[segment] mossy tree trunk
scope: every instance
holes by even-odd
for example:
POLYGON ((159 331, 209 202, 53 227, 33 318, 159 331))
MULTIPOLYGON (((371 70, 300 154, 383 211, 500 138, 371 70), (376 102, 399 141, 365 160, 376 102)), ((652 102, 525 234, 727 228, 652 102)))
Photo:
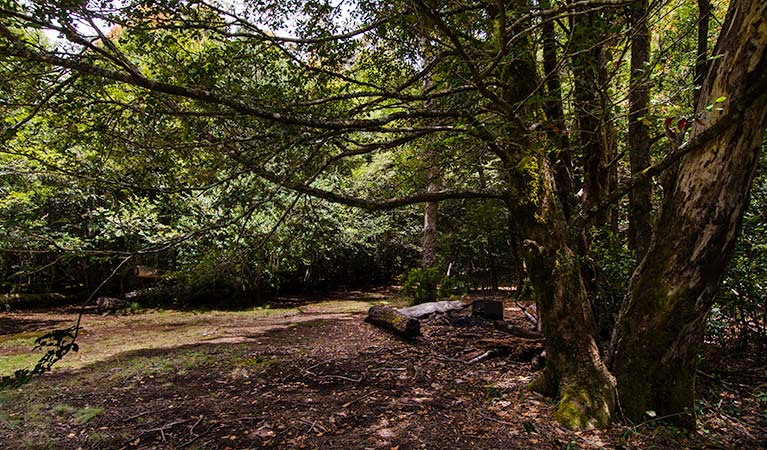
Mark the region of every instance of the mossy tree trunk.
POLYGON ((610 419, 614 403, 614 380, 603 364, 595 336, 595 326, 582 277, 580 259, 569 242, 567 224, 553 187, 554 176, 546 158, 540 157, 537 165, 538 175, 537 198, 528 214, 520 214, 521 219, 519 227, 523 232, 524 256, 539 306, 539 314, 546 339, 547 365, 541 376, 531 384, 531 388, 545 395, 557 398, 559 402, 555 417, 564 425, 573 429, 585 429, 606 426, 610 419))
POLYGON ((760 0, 733 1, 714 54, 721 55, 710 69, 697 106, 698 117, 687 146, 696 146, 682 159, 673 189, 666 197, 655 225, 655 235, 647 254, 634 273, 613 337, 611 367, 616 377, 621 411, 632 421, 641 421, 649 411, 689 428, 695 427, 695 379, 697 355, 701 345, 705 324, 727 262, 731 254, 745 207, 767 121, 767 3, 760 0))
MULTIPOLYGON (((552 138, 551 130, 532 130, 519 121, 517 117, 524 117, 528 123, 546 123, 544 109, 557 120, 550 101, 545 105, 525 103, 526 99, 538 91, 540 80, 532 40, 517 39, 515 43, 515 59, 504 66, 500 77, 509 88, 502 97, 510 104, 526 104, 509 119, 505 131, 511 144, 501 148, 498 155, 504 166, 510 193, 508 203, 511 213, 512 229, 519 233, 523 257, 539 307, 539 316, 546 339, 547 365, 541 377, 531 384, 531 388, 558 400, 557 420, 572 429, 604 427, 608 424, 614 402, 614 381, 601 360, 595 336, 594 321, 584 285, 578 252, 580 236, 569 232, 566 210, 571 189, 567 186, 569 158, 563 156, 561 143, 552 138)), ((553 97, 559 96, 559 87, 549 79, 547 86, 553 97)), ((555 57, 548 41, 547 58, 555 57)), ((548 77, 555 73, 555 66, 549 66, 548 77)), ((549 38, 553 37, 549 28, 549 38)))

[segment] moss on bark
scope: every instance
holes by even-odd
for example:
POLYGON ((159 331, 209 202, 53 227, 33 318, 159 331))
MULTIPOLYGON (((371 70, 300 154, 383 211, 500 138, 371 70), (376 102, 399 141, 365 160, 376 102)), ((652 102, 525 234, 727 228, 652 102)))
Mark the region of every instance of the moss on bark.
POLYGON ((566 385, 562 391, 557 410, 554 415, 557 421, 569 429, 579 430, 608 427, 611 417, 612 397, 611 386, 595 384, 584 384, 580 383, 576 385, 566 385))

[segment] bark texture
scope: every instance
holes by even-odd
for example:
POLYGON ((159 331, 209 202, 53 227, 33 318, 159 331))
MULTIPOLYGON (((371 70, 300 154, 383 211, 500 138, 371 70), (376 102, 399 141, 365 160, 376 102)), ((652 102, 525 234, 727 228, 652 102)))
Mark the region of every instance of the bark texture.
MULTIPOLYGON (((575 107, 577 146, 582 154, 583 172, 582 199, 587 208, 600 204, 613 188, 616 181, 615 166, 610 166, 610 159, 615 155, 615 135, 610 116, 610 107, 607 92, 609 82, 606 67, 607 56, 604 45, 611 38, 607 19, 598 12, 582 13, 572 17, 573 37, 571 45, 573 49, 572 63, 575 107)), ((613 207, 600 211, 595 221, 598 226, 610 223, 613 207)))
POLYGON ((414 318, 403 314, 393 308, 382 305, 380 306, 374 306, 369 309, 366 321, 390 330, 403 337, 408 338, 415 337, 420 335, 420 322, 414 318))
MULTIPOLYGON (((437 256, 438 233, 437 229, 438 215, 438 202, 429 202, 425 204, 424 211, 423 246, 422 255, 422 267, 429 268, 436 266, 437 256)), ((436 191, 435 185, 430 183, 428 189, 429 192, 436 191)))
MULTIPOLYGON (((628 144, 630 153, 630 166, 632 177, 650 167, 650 140, 648 127, 643 119, 647 116, 649 103, 649 71, 646 65, 649 58, 650 41, 647 20, 648 0, 637 0, 632 7, 631 18, 634 25, 631 41, 631 64, 628 144)), ((651 184, 649 179, 636 184, 629 194, 629 244, 635 254, 638 263, 647 252, 652 236, 651 209, 651 184)))
POLYGON ((666 197, 655 226, 655 236, 646 257, 633 274, 627 299, 621 312, 612 341, 612 368, 617 380, 621 411, 631 420, 640 421, 648 410, 691 429, 694 425, 696 355, 702 342, 703 329, 727 261, 731 254, 747 200, 767 120, 767 2, 759 0, 733 1, 715 51, 720 57, 713 64, 705 81, 697 111, 698 117, 688 144, 697 142, 699 147, 687 154, 681 162, 673 189, 666 197), (706 105, 717 105, 708 112, 706 105))
POLYGON ((605 426, 609 423, 614 403, 614 380, 602 362, 595 336, 595 326, 582 277, 579 259, 570 246, 565 220, 553 190, 553 175, 545 158, 541 158, 540 165, 539 209, 522 227, 525 236, 524 247, 525 259, 539 304, 539 313, 546 341, 547 365, 542 375, 530 385, 532 390, 560 399, 555 416, 560 423, 572 429, 586 429, 605 426))

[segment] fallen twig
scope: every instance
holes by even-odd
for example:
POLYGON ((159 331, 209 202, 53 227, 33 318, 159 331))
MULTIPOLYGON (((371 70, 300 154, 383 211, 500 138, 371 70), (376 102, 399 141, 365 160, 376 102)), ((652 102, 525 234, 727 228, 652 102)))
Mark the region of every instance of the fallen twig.
POLYGON ((125 423, 126 423, 136 419, 147 415, 150 414, 161 411, 160 409, 156 410, 150 410, 137 414, 134 415, 124 419, 120 422, 125 423))
POLYGON ((202 437, 208 434, 217 424, 216 425, 215 423, 210 425, 207 429, 198 435, 195 436, 191 439, 181 444, 177 447, 178 449, 188 447, 202 437))
POLYGON ((145 431, 145 434, 153 432, 157 432, 159 431, 161 432, 167 429, 169 429, 177 425, 185 423, 190 421, 192 419, 183 419, 185 420, 181 420, 173 422, 169 424, 164 425, 164 426, 151 429, 145 431))
POLYGON ((479 362, 492 356, 494 356, 497 351, 497 350, 493 349, 486 351, 486 352, 467 361, 465 362, 468 364, 473 364, 479 362))
POLYGON ((323 378, 336 378, 345 380, 357 383, 361 382, 364 377, 364 376, 359 377, 358 379, 354 379, 346 376, 329 374, 330 375, 322 375, 323 378))
POLYGON ((376 393, 376 391, 372 391, 372 392, 353 400, 341 405, 343 408, 347 408, 351 405, 367 398, 376 393))
POLYGON ((528 312, 527 308, 522 305, 517 301, 514 301, 515 305, 520 308, 520 309, 525 317, 527 319, 537 328, 538 324, 538 320, 536 316, 534 316, 529 312, 528 312))
POLYGON ((515 426, 516 424, 498 419, 488 416, 479 411, 479 415, 483 418, 487 420, 495 422, 501 424, 511 426, 515 426))
POLYGON ((204 416, 205 415, 200 415, 199 419, 194 423, 190 429, 190 434, 193 435, 194 435, 194 431, 198 424, 203 420, 204 416))

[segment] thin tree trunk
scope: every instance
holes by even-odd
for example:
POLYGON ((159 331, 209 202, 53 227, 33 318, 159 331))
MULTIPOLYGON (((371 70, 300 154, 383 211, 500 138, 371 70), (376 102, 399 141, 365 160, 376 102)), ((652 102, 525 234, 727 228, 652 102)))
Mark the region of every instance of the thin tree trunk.
MULTIPOLYGON (((424 208, 424 222, 422 248, 422 268, 430 268, 436 266, 437 258, 438 230, 437 228, 438 218, 438 202, 427 202, 424 208)), ((423 156, 427 165, 427 177, 428 181, 427 192, 435 192, 439 190, 439 181, 440 177, 438 161, 439 155, 432 140, 429 139, 423 156)), ((424 78, 423 83, 423 92, 427 94, 432 87, 433 81, 431 75, 427 74, 424 78)), ((424 109, 432 109, 432 100, 428 100, 424 102, 424 109)), ((428 47, 425 41, 422 44, 422 51, 424 55, 428 54, 428 47)), ((423 61, 426 62, 425 56, 423 61)))
POLYGON ((633 275, 612 341, 612 368, 617 380, 621 409, 630 420, 640 421, 649 410, 689 428, 695 427, 695 390, 696 358, 702 342, 704 327, 727 262, 731 255, 744 211, 767 121, 767 2, 760 0, 732 1, 715 53, 722 56, 714 62, 704 85, 697 111, 698 117, 690 137, 691 142, 702 142, 682 160, 673 188, 666 197, 656 223, 654 237, 646 256, 633 275), (716 104, 718 108, 707 111, 707 104, 716 104))
POLYGON ((703 83, 705 79, 708 69, 708 42, 709 20, 713 7, 710 0, 698 0, 699 17, 697 31, 697 53, 695 69, 694 90, 694 98, 693 109, 697 108, 703 83))
MULTIPOLYGON (((650 166, 650 142, 649 131, 644 119, 649 111, 649 74, 647 65, 650 43, 647 22, 648 0, 637 0, 632 7, 631 18, 634 25, 631 43, 631 64, 628 144, 630 153, 630 163, 631 175, 635 176, 650 166)), ((647 251, 652 235, 651 208, 651 185, 649 180, 636 184, 629 194, 629 246, 634 251, 637 263, 643 258, 647 251)))
MULTIPOLYGON (((547 95, 543 107, 549 122, 547 129, 547 136, 556 149, 550 153, 549 157, 553 164, 558 198, 561 204, 565 218, 570 218, 574 205, 574 190, 572 174, 573 173, 571 148, 568 131, 565 123, 557 51, 557 43, 554 22, 549 20, 542 23, 543 47, 543 64, 547 95)), ((551 0, 540 0, 541 9, 546 10, 551 8, 551 0)))
MULTIPOLYGON (((600 203, 609 192, 610 184, 609 162, 611 134, 611 124, 605 120, 608 106, 601 91, 607 88, 607 73, 604 69, 605 60, 604 49, 605 34, 593 33, 596 26, 602 24, 603 20, 598 13, 593 12, 574 16, 572 20, 572 43, 573 55, 572 60, 574 92, 576 111, 575 110, 577 144, 582 154, 583 172, 582 198, 587 209, 600 203)), ((602 211, 595 221, 598 226, 608 224, 611 211, 609 208, 602 211)))
MULTIPOLYGON (((438 235, 437 229, 438 217, 438 202, 430 202, 425 204, 424 213, 423 244, 422 263, 422 267, 429 268, 436 266, 438 235)), ((438 190, 435 183, 430 183, 427 190, 431 193, 438 190)))

